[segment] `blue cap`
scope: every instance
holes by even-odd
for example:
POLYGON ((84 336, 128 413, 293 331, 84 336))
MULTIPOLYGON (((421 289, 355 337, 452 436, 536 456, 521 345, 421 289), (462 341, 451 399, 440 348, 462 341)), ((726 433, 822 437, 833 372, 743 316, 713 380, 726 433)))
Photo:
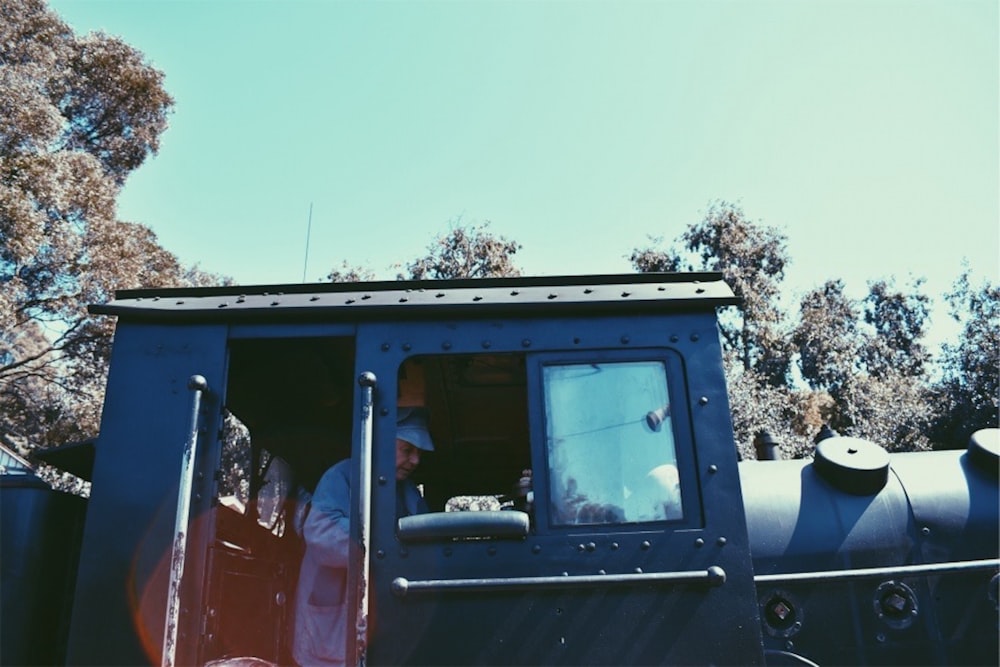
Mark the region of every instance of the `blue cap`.
POLYGON ((396 437, 407 442, 424 451, 434 451, 434 446, 428 428, 428 417, 426 411, 418 408, 400 408, 398 412, 396 437))

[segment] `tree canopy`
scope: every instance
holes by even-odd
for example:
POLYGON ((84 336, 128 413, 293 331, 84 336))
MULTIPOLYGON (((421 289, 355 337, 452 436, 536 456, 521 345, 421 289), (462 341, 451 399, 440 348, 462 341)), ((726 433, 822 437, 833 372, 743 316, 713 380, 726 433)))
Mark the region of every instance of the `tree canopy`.
POLYGON ((407 265, 407 275, 399 275, 400 279, 408 278, 413 280, 519 276, 521 271, 513 264, 513 256, 521 248, 520 244, 490 232, 490 222, 463 224, 458 221, 452 223, 449 231, 436 239, 428 246, 426 254, 407 265))
POLYGON ((117 38, 100 33, 78 36, 40 0, 5 0, 0 10, 0 286, 0 441, 19 450, 89 437, 97 433, 112 323, 87 316, 86 304, 105 301, 119 288, 199 283, 220 278, 181 267, 175 256, 160 246, 154 233, 145 226, 117 219, 116 198, 128 175, 157 150, 173 101, 163 86, 163 73, 149 65, 138 51, 117 38))

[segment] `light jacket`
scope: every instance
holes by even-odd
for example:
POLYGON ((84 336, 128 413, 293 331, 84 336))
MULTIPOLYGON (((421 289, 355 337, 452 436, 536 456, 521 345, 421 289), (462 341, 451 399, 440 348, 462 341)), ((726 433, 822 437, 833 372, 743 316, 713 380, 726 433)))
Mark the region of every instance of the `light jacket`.
MULTIPOLYGON (((340 666, 345 664, 349 611, 348 606, 347 579, 350 551, 350 533, 349 520, 351 503, 350 488, 351 463, 350 459, 341 461, 329 469, 320 480, 313 494, 302 531, 306 546, 300 571, 295 604, 295 628, 293 644, 293 656, 297 664, 307 667, 316 666, 340 666)), ((396 485, 408 514, 427 512, 426 504, 413 482, 406 480, 396 485)))

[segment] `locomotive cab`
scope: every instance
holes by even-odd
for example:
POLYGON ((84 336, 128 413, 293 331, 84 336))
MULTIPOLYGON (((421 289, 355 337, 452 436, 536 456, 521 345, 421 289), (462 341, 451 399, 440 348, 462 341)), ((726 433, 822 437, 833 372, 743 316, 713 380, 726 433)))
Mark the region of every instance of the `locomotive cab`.
POLYGON ((435 664, 763 663, 757 607, 714 309, 736 301, 718 274, 655 275, 495 280, 125 292, 94 311, 119 317, 67 655, 68 662, 198 664, 250 657, 273 663, 290 663, 295 587, 304 545, 298 527, 318 478, 332 463, 350 458, 352 557, 345 600, 351 612, 344 648, 347 662, 435 664), (431 512, 399 520, 395 512, 394 453, 397 417, 415 405, 427 411, 435 452, 426 454, 415 476, 431 512), (511 489, 530 470, 532 504, 525 504, 511 489), (705 628, 724 628, 723 638, 706 639, 705 628))

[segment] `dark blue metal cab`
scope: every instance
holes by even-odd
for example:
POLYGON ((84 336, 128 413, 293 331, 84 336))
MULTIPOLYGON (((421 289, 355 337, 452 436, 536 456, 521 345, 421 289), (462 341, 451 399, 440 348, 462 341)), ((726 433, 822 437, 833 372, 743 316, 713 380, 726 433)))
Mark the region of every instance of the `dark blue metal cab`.
POLYGON ((714 310, 736 301, 717 274, 524 279, 126 292, 94 311, 119 318, 76 591, 67 661, 76 664, 200 664, 241 655, 287 663, 296 574, 303 547, 294 526, 298 504, 328 466, 348 456, 354 463, 352 528, 358 547, 351 571, 349 657, 372 664, 758 664, 763 662, 760 623, 714 310), (424 457, 417 479, 432 512, 397 522, 394 477, 395 422, 400 407, 418 404, 428 409, 436 451, 424 457), (531 508, 510 500, 512 484, 529 468, 533 479, 531 508))

